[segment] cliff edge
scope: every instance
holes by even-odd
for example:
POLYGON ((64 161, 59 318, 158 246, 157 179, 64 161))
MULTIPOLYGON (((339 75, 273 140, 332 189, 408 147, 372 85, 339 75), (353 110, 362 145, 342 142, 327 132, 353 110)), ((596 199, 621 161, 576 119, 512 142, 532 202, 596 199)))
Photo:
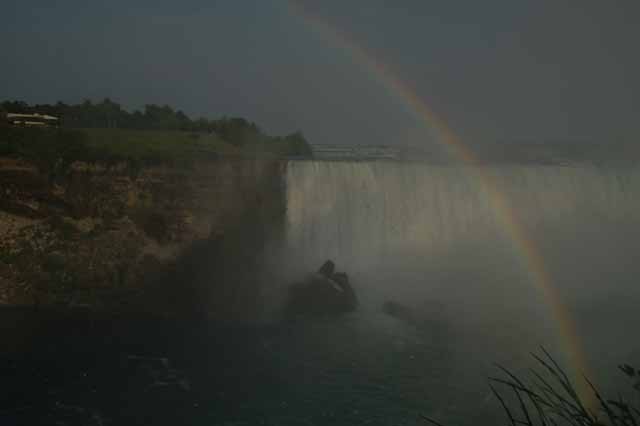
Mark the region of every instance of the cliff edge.
POLYGON ((282 162, 272 159, 212 159, 195 162, 187 167, 164 165, 137 167, 124 163, 107 165, 98 163, 75 162, 54 176, 29 161, 0 157, 0 304, 82 308, 115 312, 147 312, 165 315, 201 315, 231 317, 255 310, 259 292, 255 275, 260 267, 260 255, 267 241, 279 238, 285 210, 282 162))

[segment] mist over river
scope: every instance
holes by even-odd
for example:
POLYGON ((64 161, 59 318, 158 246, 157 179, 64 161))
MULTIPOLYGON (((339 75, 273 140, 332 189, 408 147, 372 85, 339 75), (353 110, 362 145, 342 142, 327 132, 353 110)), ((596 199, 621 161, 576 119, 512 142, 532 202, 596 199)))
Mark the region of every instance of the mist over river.
POLYGON ((33 417, 36 409, 49 413, 48 419, 83 418, 76 424, 312 425, 422 425, 421 412, 448 425, 504 424, 503 413, 488 388, 487 377, 496 375, 494 361, 521 373, 533 365, 529 354, 543 345, 565 363, 567 356, 552 305, 558 303, 575 326, 583 354, 595 381, 605 389, 615 390, 620 384, 616 367, 621 362, 638 363, 640 345, 629 327, 637 322, 640 267, 640 168, 626 167, 503 165, 481 168, 393 162, 290 161, 285 168, 286 219, 282 238, 267 245, 265 252, 265 277, 260 296, 265 307, 264 322, 228 325, 129 319, 87 319, 80 314, 36 316, 18 310, 2 311, 5 334, 10 335, 3 357, 3 377, 8 377, 13 391, 3 395, 0 418, 12 425, 33 417), (338 317, 286 323, 278 318, 287 285, 314 271, 327 259, 334 260, 338 270, 347 272, 361 302, 356 312, 338 317), (542 260, 559 300, 549 300, 538 286, 523 244, 533 248, 542 260), (409 321, 387 315, 381 307, 385 301, 395 301, 413 312, 409 321), (517 225, 521 238, 517 239, 508 221, 517 225), (503 205, 496 204, 495 194, 500 194, 503 205))
MULTIPOLYGON (((496 375, 494 361, 518 370, 532 366, 530 353, 543 345, 566 363, 570 362, 554 306, 574 325, 580 347, 574 348, 586 358, 588 371, 579 371, 595 378, 602 387, 614 389, 618 384, 617 363, 636 361, 640 347, 627 326, 638 321, 640 263, 636 261, 640 246, 640 169, 631 167, 560 166, 538 165, 499 165, 481 168, 392 162, 322 162, 302 161, 289 163, 287 174, 287 223, 284 249, 279 255, 287 282, 330 259, 350 274, 361 300, 361 310, 352 318, 364 332, 386 334, 390 350, 407 349, 407 363, 415 363, 409 341, 432 352, 414 366, 410 375, 423 382, 422 395, 425 405, 461 412, 487 397, 486 377, 496 375), (418 319, 409 327, 383 314, 380 306, 389 299, 410 306, 418 319), (530 255, 521 249, 524 244, 539 256, 557 296, 551 301, 536 282, 530 255), (514 222, 520 236, 513 235, 514 222)), ((407 368, 408 364, 400 362, 394 368, 407 368)), ((498 405, 489 397, 491 409, 498 405)))

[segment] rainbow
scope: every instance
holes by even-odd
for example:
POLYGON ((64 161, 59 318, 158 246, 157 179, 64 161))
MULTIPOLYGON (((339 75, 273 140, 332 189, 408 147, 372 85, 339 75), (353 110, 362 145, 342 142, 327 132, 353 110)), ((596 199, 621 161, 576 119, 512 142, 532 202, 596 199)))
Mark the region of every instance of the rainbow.
POLYGON ((567 308, 561 298, 545 265, 543 258, 533 240, 526 235, 524 226, 518 222, 517 216, 505 197, 498 189, 493 177, 480 166, 481 162, 469 147, 463 144, 443 119, 405 82, 398 78, 389 66, 377 60, 376 57, 334 26, 317 16, 310 14, 295 0, 288 0, 290 14, 301 20, 331 45, 347 52, 353 61, 365 69, 396 98, 400 100, 421 123, 435 130, 438 136, 438 142, 455 158, 469 166, 470 172, 489 202, 510 238, 515 255, 522 261, 530 279, 546 302, 557 327, 558 337, 563 351, 567 357, 578 385, 578 392, 590 407, 594 402, 593 395, 581 376, 590 376, 588 366, 576 328, 567 308))

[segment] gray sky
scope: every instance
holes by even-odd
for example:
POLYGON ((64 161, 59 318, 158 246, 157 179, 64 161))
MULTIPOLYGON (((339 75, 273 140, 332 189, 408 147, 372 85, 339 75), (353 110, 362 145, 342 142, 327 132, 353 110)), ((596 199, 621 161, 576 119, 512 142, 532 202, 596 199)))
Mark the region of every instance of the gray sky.
MULTIPOLYGON (((337 44, 322 36, 289 8, 285 0, 132 1, 114 0, 107 2, 72 0, 61 1, 12 1, 3 5, 0 17, 0 99, 15 98, 35 103, 111 98, 131 109, 150 103, 170 104, 194 116, 238 115, 256 122, 269 133, 281 134, 300 129, 315 143, 415 143, 424 136, 421 125, 372 73, 337 44)), ((470 146, 482 140, 590 140, 637 139, 640 135, 640 56, 638 52, 640 2, 621 0, 537 1, 499 0, 361 0, 302 1, 308 13, 336 28, 394 70, 398 78, 415 88, 416 94, 437 111, 470 146)))

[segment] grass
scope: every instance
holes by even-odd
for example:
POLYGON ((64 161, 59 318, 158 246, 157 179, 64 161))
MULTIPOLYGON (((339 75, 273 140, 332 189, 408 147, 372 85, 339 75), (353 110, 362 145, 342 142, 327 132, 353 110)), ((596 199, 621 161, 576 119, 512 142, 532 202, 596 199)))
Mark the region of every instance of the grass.
POLYGON ((90 149, 101 153, 106 157, 143 161, 176 161, 219 155, 239 155, 238 149, 217 137, 213 135, 209 135, 177 131, 106 129, 80 129, 87 137, 87 144, 90 149))
POLYGON ((139 165, 165 163, 180 165, 187 165, 196 160, 223 157, 235 157, 277 156, 286 154, 288 145, 283 143, 251 144, 239 148, 228 143, 215 135, 180 131, 108 129, 27 128, 10 127, 0 127, 0 155, 23 158, 34 161, 39 165, 50 170, 59 170, 75 161, 104 162, 112 163, 124 161, 139 165))
MULTIPOLYGON (((528 380, 520 377, 498 364, 497 368, 502 372, 503 376, 490 378, 490 388, 505 413, 508 426, 554 426, 558 425, 577 426, 640 426, 640 410, 620 395, 615 398, 606 398, 587 377, 583 377, 595 398, 597 406, 592 408, 579 394, 575 386, 563 369, 545 349, 541 348, 541 355, 531 354, 539 369, 531 369, 528 380)), ((620 372, 627 376, 634 392, 640 393, 640 371, 628 365, 619 365, 620 372)), ((436 426, 443 426, 439 422, 426 416, 422 416, 425 421, 436 426)))

